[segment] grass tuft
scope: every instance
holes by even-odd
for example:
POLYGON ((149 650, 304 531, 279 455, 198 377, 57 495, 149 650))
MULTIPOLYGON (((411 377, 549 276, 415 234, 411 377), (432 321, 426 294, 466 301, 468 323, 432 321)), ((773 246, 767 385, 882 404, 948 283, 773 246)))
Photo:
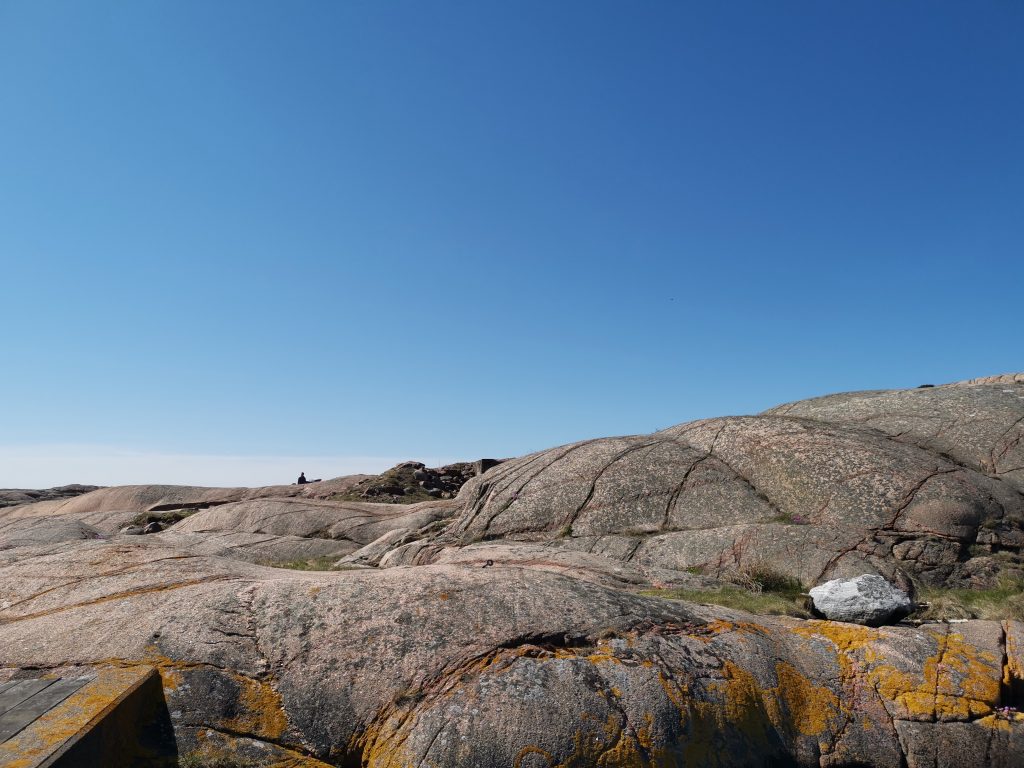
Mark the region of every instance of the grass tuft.
POLYGON ((786 615, 809 619, 811 615, 807 607, 802 585, 797 579, 778 572, 766 565, 758 564, 731 573, 726 577, 730 584, 708 589, 673 589, 644 591, 645 595, 704 604, 719 605, 761 615, 786 615))
POLYGON ((914 618, 929 621, 938 621, 954 619, 1015 620, 1024 620, 1024 583, 1019 578, 1004 577, 996 587, 988 589, 952 589, 924 588, 918 598, 929 605, 914 614, 914 618))
POLYGON ((266 560, 257 562, 258 565, 277 568, 307 571, 331 571, 354 570, 363 570, 360 567, 346 564, 336 565, 341 555, 302 559, 284 561, 266 560))
POLYGON ((736 586, 724 586, 716 589, 684 589, 648 590, 640 593, 649 596, 695 603, 717 605, 762 615, 784 615, 811 619, 811 614, 803 605, 804 599, 798 594, 785 594, 769 592, 758 593, 736 586))

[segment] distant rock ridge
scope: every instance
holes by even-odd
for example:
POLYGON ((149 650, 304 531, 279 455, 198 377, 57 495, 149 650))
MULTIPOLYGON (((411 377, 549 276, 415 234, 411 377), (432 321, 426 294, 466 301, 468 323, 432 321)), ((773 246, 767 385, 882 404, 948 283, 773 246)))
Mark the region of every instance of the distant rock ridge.
POLYGON ((72 498, 98 489, 102 486, 71 484, 63 486, 40 490, 24 489, 0 489, 0 508, 35 503, 42 501, 58 501, 72 498))

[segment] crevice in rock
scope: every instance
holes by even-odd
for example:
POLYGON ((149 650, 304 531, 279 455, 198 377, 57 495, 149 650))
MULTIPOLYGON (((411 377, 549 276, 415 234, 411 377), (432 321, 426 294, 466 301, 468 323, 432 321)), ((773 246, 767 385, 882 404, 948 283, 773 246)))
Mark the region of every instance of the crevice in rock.
POLYGON ((95 599, 64 605, 11 618, 0 618, 0 625, 8 624, 25 621, 79 608, 86 607, 112 601, 126 599, 141 595, 174 590, 219 581, 233 580, 231 576, 224 575, 212 576, 165 584, 153 585, 106 595, 95 599))
POLYGON ((593 497, 598 483, 603 476, 619 461, 637 451, 659 445, 665 441, 657 439, 652 441, 642 442, 627 447, 618 453, 596 473, 592 480, 587 494, 583 501, 573 512, 569 513, 555 529, 570 526, 585 509, 593 497))
MULTIPOLYGON (((518 488, 509 495, 507 500, 502 507, 494 511, 487 519, 482 528, 482 532, 486 534, 491 524, 499 515, 508 510, 526 486, 554 465, 575 451, 598 441, 594 439, 571 445, 549 461, 519 484, 518 488)), ((475 519, 486 506, 491 497, 499 492, 495 490, 485 500, 477 502, 477 506, 463 527, 463 531, 467 531, 475 519)), ((499 493, 507 492, 515 483, 515 479, 522 473, 514 473, 511 480, 499 493)), ((539 459, 548 456, 549 451, 537 457, 539 459)))
POLYGON ((149 507, 146 511, 151 513, 166 512, 185 510, 197 511, 238 501, 237 499, 231 499, 229 500, 206 501, 190 502, 171 502, 159 504, 149 507))
POLYGON ((1011 707, 1019 711, 1024 711, 1024 679, 1015 675, 1015 665, 1010 664, 1009 653, 1010 649, 1008 645, 1010 639, 1006 621, 1001 622, 1002 636, 1001 644, 1002 650, 1002 668, 1003 672, 1000 693, 1000 700, 1001 706, 1011 707))
POLYGON ((1018 426, 1024 424, 1024 416, 1021 416, 1010 425, 993 443, 989 455, 992 471, 994 474, 997 468, 998 461, 1002 459, 1012 448, 1019 444, 1024 437, 1024 431, 1014 439, 1007 442, 997 457, 995 453, 996 449, 1003 440, 1018 426))
POLYGON ((296 759, 301 760, 305 758, 321 760, 316 754, 301 745, 289 743, 283 740, 269 738, 265 736, 258 736, 247 732, 234 730, 221 725, 213 725, 205 723, 197 723, 188 727, 198 730, 212 731, 232 739, 245 739, 257 743, 268 744, 280 750, 290 753, 296 759))
POLYGON ((702 464, 711 457, 711 453, 707 453, 696 460, 687 469, 683 477, 677 486, 670 495, 666 505, 661 526, 659 530, 664 532, 667 527, 671 513, 679 497, 682 493, 690 476, 698 466, 702 464))

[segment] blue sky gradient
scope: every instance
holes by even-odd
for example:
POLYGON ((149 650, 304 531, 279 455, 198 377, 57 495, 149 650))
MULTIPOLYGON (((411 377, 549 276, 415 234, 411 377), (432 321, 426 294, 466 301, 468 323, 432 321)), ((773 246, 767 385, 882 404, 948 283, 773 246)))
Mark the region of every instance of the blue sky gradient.
POLYGON ((327 477, 412 457, 437 460, 516 455, 587 437, 645 432, 699 417, 755 412, 784 401, 835 391, 912 386, 1024 369, 1022 286, 1024 278, 1024 4, 1013 2, 728 2, 724 3, 488 2, 8 2, 0 2, 0 315, 4 358, 0 402, 0 486, 133 482, 271 483, 306 474, 327 477), (84 478, 67 446, 95 459, 84 478), (245 457, 272 459, 247 474, 245 457), (152 458, 123 464, 124 451, 152 458), (279 457, 281 477, 267 476, 279 457))

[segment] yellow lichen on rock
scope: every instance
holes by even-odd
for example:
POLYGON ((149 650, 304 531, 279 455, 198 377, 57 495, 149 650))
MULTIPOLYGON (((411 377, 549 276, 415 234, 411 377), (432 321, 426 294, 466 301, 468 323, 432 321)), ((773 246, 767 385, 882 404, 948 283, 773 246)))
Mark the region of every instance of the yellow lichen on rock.
POLYGON ((238 703, 241 711, 234 717, 224 722, 226 729, 240 733, 251 734, 256 738, 279 740, 287 728, 288 724, 281 696, 269 680, 258 680, 237 675, 235 679, 240 687, 238 703))
POLYGON ((830 641, 836 646, 837 658, 844 680, 855 683, 863 681, 875 689, 884 702, 890 702, 902 709, 900 716, 916 720, 962 721, 990 713, 1000 702, 1000 687, 1004 673, 997 656, 968 643, 961 634, 927 631, 937 646, 936 652, 925 660, 919 671, 899 669, 888 661, 882 646, 885 637, 880 631, 858 626, 829 622, 808 622, 807 626, 794 628, 794 632, 808 638, 822 637, 830 641))
MULTIPOLYGON (((953 633, 944 636, 931 632, 939 644, 939 651, 924 662, 921 682, 902 691, 894 690, 894 697, 913 717, 926 717, 942 721, 963 720, 988 714, 999 704, 1002 672, 1001 664, 993 655, 965 642, 961 635, 953 633)), ((908 675, 889 675, 891 681, 905 685, 908 675)))
POLYGON ((789 663, 779 661, 776 665, 776 674, 778 681, 777 695, 779 700, 785 707, 786 720, 794 730, 802 736, 817 737, 828 731, 837 717, 843 713, 839 698, 825 686, 815 685, 789 663))
POLYGON ((880 639, 881 633, 877 630, 857 625, 826 621, 807 621, 805 625, 793 627, 792 631, 796 634, 808 638, 823 638, 832 642, 838 650, 850 652, 859 650, 880 639))

